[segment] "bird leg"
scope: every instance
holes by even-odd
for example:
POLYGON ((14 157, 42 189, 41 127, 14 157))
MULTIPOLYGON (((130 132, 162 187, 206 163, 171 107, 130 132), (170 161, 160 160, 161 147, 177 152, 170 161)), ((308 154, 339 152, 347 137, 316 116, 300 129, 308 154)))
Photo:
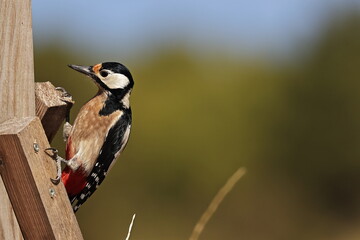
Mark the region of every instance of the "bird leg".
POLYGON ((58 150, 54 148, 47 148, 46 150, 45 148, 45 153, 46 153, 52 158, 56 161, 57 175, 55 179, 51 178, 50 179, 52 183, 56 185, 59 184, 61 175, 61 160, 62 158, 58 156, 58 150), (51 155, 48 151, 51 151, 52 153, 51 155))
POLYGON ((58 155, 58 150, 54 148, 50 147, 50 148, 45 149, 45 152, 52 158, 56 161, 57 173, 57 175, 55 179, 51 178, 52 184, 53 182, 56 186, 60 181, 61 175, 61 162, 63 162, 68 166, 74 171, 76 171, 80 165, 77 160, 77 156, 75 155, 72 159, 68 160, 67 160, 63 158, 58 155), (51 151, 51 153, 48 152, 51 151))

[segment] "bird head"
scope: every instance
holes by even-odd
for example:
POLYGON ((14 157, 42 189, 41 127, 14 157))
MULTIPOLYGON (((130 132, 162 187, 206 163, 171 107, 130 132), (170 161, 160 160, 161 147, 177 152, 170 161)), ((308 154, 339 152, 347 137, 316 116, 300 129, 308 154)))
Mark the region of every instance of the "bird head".
POLYGON ((133 87, 134 83, 132 76, 130 72, 123 64, 115 62, 103 62, 105 63, 100 63, 93 66, 89 66, 67 65, 71 68, 88 76, 93 79, 100 89, 107 91, 111 93, 120 98, 121 98, 131 91, 133 87))

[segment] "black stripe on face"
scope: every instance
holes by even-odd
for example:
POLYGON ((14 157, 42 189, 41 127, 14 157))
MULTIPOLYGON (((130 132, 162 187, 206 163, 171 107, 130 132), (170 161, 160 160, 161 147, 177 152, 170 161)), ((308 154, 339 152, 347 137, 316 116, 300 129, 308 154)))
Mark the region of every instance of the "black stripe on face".
POLYGON ((94 75, 91 75, 92 79, 103 89, 111 93, 111 94, 108 95, 111 97, 111 100, 119 101, 123 99, 123 98, 132 88, 134 84, 130 80, 130 83, 124 88, 112 89, 107 86, 98 76, 94 75))
POLYGON ((110 91, 112 90, 102 81, 101 81, 99 77, 95 75, 93 75, 92 78, 99 86, 105 90, 110 91))

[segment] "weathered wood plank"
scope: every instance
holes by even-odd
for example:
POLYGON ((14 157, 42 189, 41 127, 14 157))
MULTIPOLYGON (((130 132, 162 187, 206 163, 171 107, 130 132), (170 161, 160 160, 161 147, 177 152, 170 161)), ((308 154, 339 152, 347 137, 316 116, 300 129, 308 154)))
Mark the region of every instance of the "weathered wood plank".
MULTIPOLYGON (((31 0, 0 0, 0 107, 1 105, 0 123, 13 117, 22 117, 35 115, 33 57, 32 23, 31 18, 31 0)), ((0 179, 0 204, 1 208, 0 219, 0 223, 3 229, 0 229, 0 237, 4 237, 4 239, 22 239, 21 233, 11 205, 8 198, 2 179, 0 179), (12 229, 10 225, 14 226, 12 229)))
POLYGON ((56 90, 54 86, 49 82, 35 82, 36 115, 40 118, 47 137, 49 142, 51 142, 64 120, 68 112, 74 103, 71 97, 64 97, 60 91, 56 90))
POLYGON ((0 178, 0 240, 5 240, 9 239, 14 240, 23 240, 22 234, 20 229, 16 218, 12 208, 11 203, 9 199, 3 182, 1 176, 0 178))
POLYGON ((0 156, 3 161, 0 171, 3 180, 23 235, 25 239, 83 239, 76 219, 74 215, 63 184, 53 185, 49 178, 55 178, 56 169, 52 159, 43 150, 49 147, 49 144, 39 118, 35 117, 11 119, 0 125, 0 156), (38 143, 39 149, 37 153, 34 148, 34 143, 38 143), (51 196, 50 191, 54 191, 55 195, 51 196))
POLYGON ((31 14, 31 1, 27 0, 0 0, 0 104, 1 108, 0 123, 8 119, 15 117, 35 116, 34 76, 32 27, 31 14))

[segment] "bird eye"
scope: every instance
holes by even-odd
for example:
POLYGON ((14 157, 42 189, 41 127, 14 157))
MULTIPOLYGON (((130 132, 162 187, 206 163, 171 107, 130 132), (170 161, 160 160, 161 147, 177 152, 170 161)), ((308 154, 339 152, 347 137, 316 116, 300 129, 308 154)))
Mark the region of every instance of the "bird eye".
POLYGON ((108 76, 108 72, 106 71, 101 71, 100 74, 102 77, 107 77, 108 76))

